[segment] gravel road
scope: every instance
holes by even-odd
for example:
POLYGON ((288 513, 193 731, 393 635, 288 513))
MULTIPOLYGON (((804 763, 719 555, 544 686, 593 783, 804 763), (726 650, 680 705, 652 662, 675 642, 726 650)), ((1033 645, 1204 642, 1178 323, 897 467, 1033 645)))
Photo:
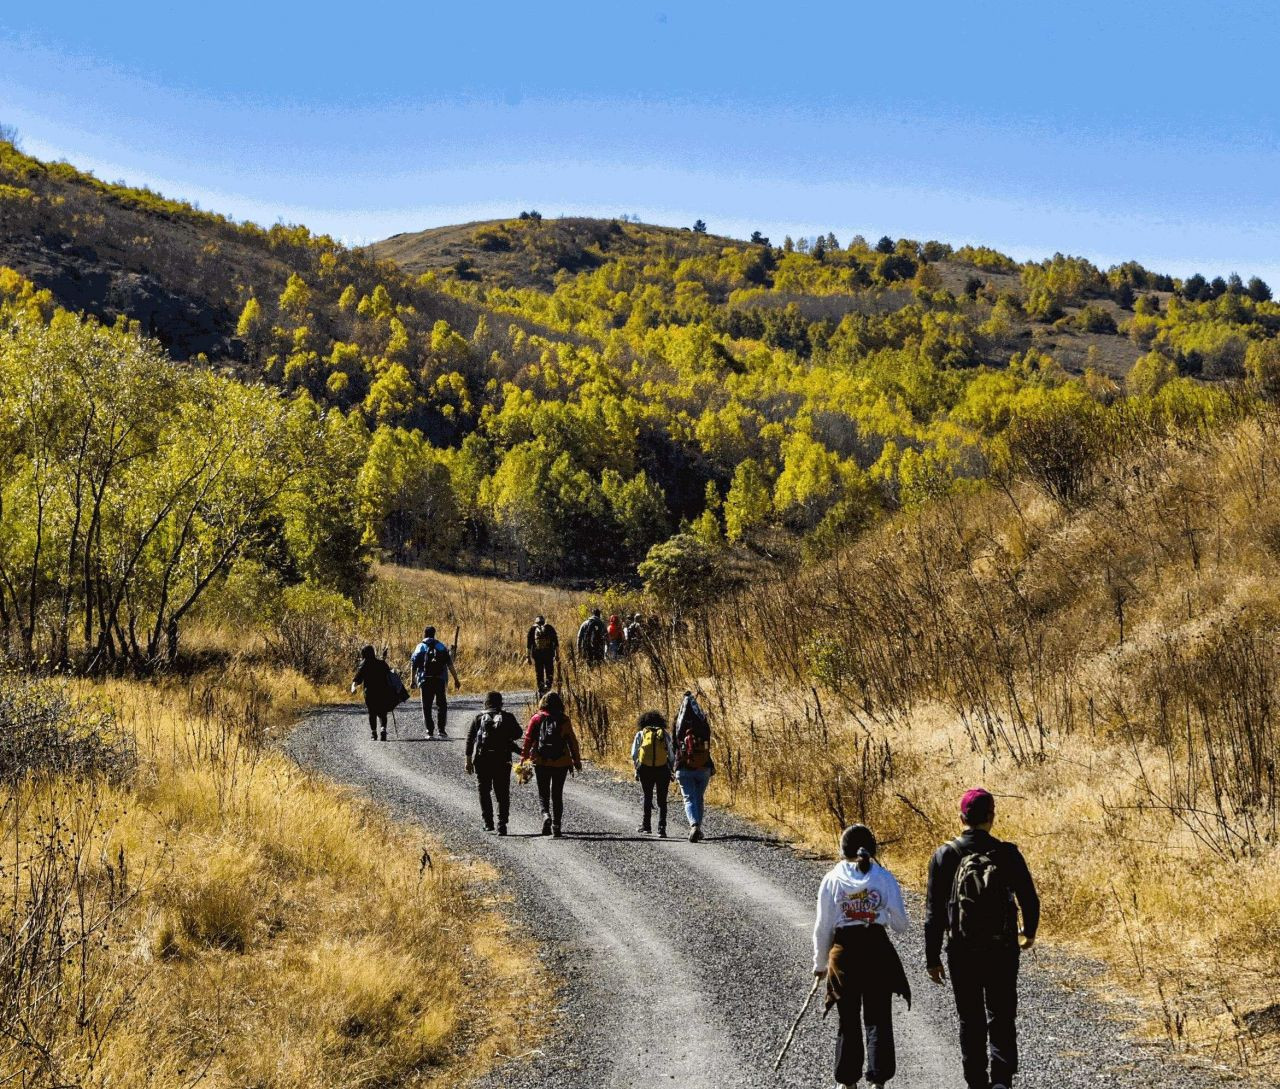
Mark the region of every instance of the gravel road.
MULTIPOLYGON (((541 838, 536 790, 513 783, 511 834, 503 839, 483 831, 474 786, 463 770, 466 727, 481 705, 472 697, 451 701, 449 740, 426 740, 415 709, 399 714, 401 736, 385 744, 370 742, 363 706, 332 707, 307 715, 285 744, 302 764, 359 789, 438 836, 453 853, 492 863, 512 897, 519 925, 537 937, 550 971, 563 983, 546 1020, 553 1034, 535 1055, 482 1081, 480 1089, 624 1089, 830 1086, 835 1025, 810 1011, 779 1074, 772 1071, 774 1058, 811 982, 812 905, 818 883, 830 863, 804 857, 754 826, 712 810, 708 815, 705 842, 691 845, 674 784, 668 841, 635 833, 639 820, 638 787, 592 767, 566 785, 565 839, 541 838)), ((1223 1084, 1225 1072, 1175 1062, 1163 1046, 1129 1040, 1133 1015, 1120 1006, 1099 1007, 1090 988, 1093 967, 1047 949, 1025 957, 1021 991, 1022 1086, 1200 1089, 1223 1084)), ((914 926, 897 941, 915 994, 911 1012, 895 1000, 900 1089, 958 1089, 963 1083, 949 990, 932 986, 924 975, 919 900, 908 899, 914 926)), ((524 700, 513 695, 507 705, 520 716, 524 700)))

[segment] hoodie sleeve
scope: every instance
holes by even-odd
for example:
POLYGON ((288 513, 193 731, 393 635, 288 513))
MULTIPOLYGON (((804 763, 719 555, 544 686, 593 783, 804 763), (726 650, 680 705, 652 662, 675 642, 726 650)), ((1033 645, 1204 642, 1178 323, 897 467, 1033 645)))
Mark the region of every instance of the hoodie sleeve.
POLYGON ((824 877, 817 894, 815 923, 813 937, 813 971, 826 971, 838 913, 834 895, 829 877, 824 877))
POLYGON ((536 725, 539 716, 536 714, 531 717, 525 730, 521 754, 522 762, 526 762, 530 760, 536 743, 536 734, 537 730, 536 725))
POLYGON ((466 743, 465 755, 468 763, 472 761, 474 750, 478 735, 482 715, 476 715, 471 722, 468 732, 466 743))
POLYGON ((903 933, 908 929, 909 921, 900 885, 895 876, 885 869, 886 885, 886 911, 890 928, 896 933, 903 933))

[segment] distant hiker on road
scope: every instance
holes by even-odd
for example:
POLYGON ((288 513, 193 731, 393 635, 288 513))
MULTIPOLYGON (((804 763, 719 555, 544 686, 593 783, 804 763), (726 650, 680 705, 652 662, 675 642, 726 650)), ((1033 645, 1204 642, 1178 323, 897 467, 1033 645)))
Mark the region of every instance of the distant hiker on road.
POLYGON ((544 616, 538 615, 527 633, 527 657, 535 669, 536 687, 539 696, 550 690, 554 684, 555 663, 558 652, 558 635, 555 628, 547 622, 544 616))
POLYGON ((455 688, 460 688, 460 682, 448 647, 435 638, 435 627, 427 626, 424 630, 423 639, 412 653, 411 662, 415 683, 420 688, 424 726, 428 737, 433 736, 437 727, 441 738, 447 738, 447 691, 448 675, 452 674, 455 688), (433 726, 431 711, 434 703, 436 720, 433 726))
POLYGON ((542 835, 552 835, 557 839, 562 836, 563 796, 564 784, 571 768, 578 772, 582 770, 579 745, 559 693, 551 690, 542 697, 538 711, 530 718, 523 741, 522 759, 533 763, 543 815, 542 835))
POLYGON ((649 834, 652 830, 652 814, 654 798, 656 793, 658 816, 657 835, 666 838, 667 811, 669 788, 673 775, 674 745, 664 717, 659 711, 651 710, 641 714, 631 750, 631 757, 636 770, 636 778, 641 784, 643 792, 643 814, 639 832, 649 834))
POLYGON ((856 1086, 864 1074, 871 1086, 883 1086, 895 1076, 896 1066, 891 999, 896 992, 910 1004, 910 990, 901 961, 885 930, 886 924, 899 934, 907 930, 908 920, 899 884, 892 874, 875 860, 878 843, 868 827, 854 824, 843 831, 840 844, 843 860, 827 873, 819 887, 813 942, 815 975, 826 978, 826 1007, 837 1006, 839 1017, 835 1071, 836 1089, 856 1086))
POLYGON ((1040 904, 1029 869, 1017 846, 991 836, 995 815, 994 797, 982 788, 969 790, 960 801, 960 815, 967 828, 960 836, 938 848, 929 864, 925 922, 926 964, 930 978, 939 985, 947 978, 942 961, 943 938, 959 1020, 964 1076, 969 1089, 1008 1089, 1017 1070, 1016 1009, 1020 949, 1032 948, 1039 923, 1040 904), (1022 920, 1021 941, 1018 923, 1019 908, 1022 920))
POLYGON ((373 741, 379 739, 379 728, 381 733, 380 741, 387 741, 387 717, 393 705, 391 667, 376 654, 375 647, 366 644, 361 650, 360 663, 351 683, 350 690, 353 695, 361 684, 364 689, 364 697, 373 741))
POLYGON ((625 635, 623 624, 617 614, 612 614, 609 619, 606 630, 606 650, 608 658, 612 660, 621 659, 625 635))
POLYGON ((692 693, 685 691, 675 722, 675 773, 682 792, 687 819, 690 825, 689 842, 698 842, 703 838, 704 798, 708 783, 716 771, 710 752, 711 732, 709 722, 692 693))
POLYGON ((495 831, 492 799, 498 800, 497 834, 504 837, 507 833, 510 795, 511 757, 520 753, 522 730, 515 716, 503 709, 503 698, 500 692, 492 691, 486 695, 483 712, 475 716, 470 726, 466 743, 466 772, 476 775, 482 816, 486 830, 495 831))
POLYGON ((601 611, 598 607, 592 610, 591 614, 581 625, 577 634, 577 651, 588 666, 596 665, 603 660, 606 634, 605 625, 601 615, 601 611))

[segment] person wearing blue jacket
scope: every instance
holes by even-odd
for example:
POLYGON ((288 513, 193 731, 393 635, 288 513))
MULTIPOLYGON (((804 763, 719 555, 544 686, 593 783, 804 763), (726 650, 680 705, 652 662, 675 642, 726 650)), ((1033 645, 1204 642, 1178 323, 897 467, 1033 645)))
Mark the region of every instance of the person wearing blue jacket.
POLYGON ((658 813, 657 835, 664 839, 667 835, 667 811, 669 787, 673 777, 674 745, 664 717, 658 710, 648 710, 641 715, 631 751, 631 757, 636 770, 636 777, 643 789, 643 817, 638 832, 651 834, 653 803, 656 794, 658 813))
POLYGON ((449 673, 453 676, 455 689, 461 686, 449 648, 435 637, 436 629, 432 626, 426 626, 422 640, 415 649, 410 660, 415 684, 420 688, 424 726, 428 737, 433 736, 437 728, 441 738, 448 738, 446 730, 448 707, 446 694, 449 673), (431 721, 433 704, 435 711, 435 722, 431 721))

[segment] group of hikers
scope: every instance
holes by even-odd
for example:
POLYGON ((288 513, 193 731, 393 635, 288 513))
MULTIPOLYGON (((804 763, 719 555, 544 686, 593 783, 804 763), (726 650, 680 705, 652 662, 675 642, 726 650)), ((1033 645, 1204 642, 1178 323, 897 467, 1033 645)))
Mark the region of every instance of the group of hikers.
MULTIPOLYGON (((935 984, 951 983, 959 1024, 964 1079, 969 1089, 1009 1089, 1017 1069, 1017 981, 1021 951, 1033 947, 1041 910, 1033 879, 1017 846, 994 838, 995 800, 984 788, 965 792, 958 809, 964 832, 938 848, 929 862, 924 924, 926 973, 935 984)), ((840 840, 841 861, 824 876, 819 889, 813 940, 815 989, 825 980, 827 1009, 838 1008, 835 1089, 854 1087, 864 1078, 871 1086, 885 1086, 897 1073, 891 996, 912 1000, 906 973, 887 931, 904 932, 909 924, 901 890, 893 874, 878 861, 876 836, 865 825, 846 827, 840 840)), ((476 778, 482 820, 487 831, 507 835, 513 756, 521 758, 515 774, 523 782, 535 778, 542 817, 541 835, 562 838, 565 782, 570 774, 582 772, 580 747, 561 694, 553 688, 558 639, 554 628, 539 615, 528 632, 527 653, 537 672, 538 704, 523 728, 495 690, 486 694, 483 710, 472 718, 466 740, 466 772, 476 778)), ((694 695, 686 691, 672 726, 659 710, 641 713, 629 753, 642 793, 641 833, 656 834, 666 838, 669 788, 673 780, 680 784, 691 843, 703 839, 704 797, 714 771, 710 723, 694 695)), ((447 681, 460 686, 452 652, 428 626, 410 659, 414 685, 420 690, 426 734, 447 738, 447 681)), ((366 645, 350 690, 363 686, 372 739, 386 741, 387 713, 407 697, 397 672, 366 645)), ((579 651, 591 662, 625 650, 610 651, 610 628, 595 608, 578 632, 579 651)), ((626 626, 620 626, 621 646, 627 647, 626 626)))
MULTIPOLYGON (((958 809, 964 832, 938 848, 928 866, 924 929, 926 971, 933 984, 943 985, 949 977, 959 1021, 963 1075, 968 1089, 1009 1089, 1018 1067, 1016 1024, 1017 984, 1021 951, 1032 948, 1040 921, 1040 903, 1030 871, 1017 845, 994 838, 995 799, 986 789, 974 787, 963 795, 958 809)), ((844 829, 840 844, 842 859, 824 878, 819 889, 813 941, 815 985, 825 978, 827 1009, 837 1006, 836 1089, 856 1086, 864 1075, 871 1086, 883 1086, 896 1075, 896 1060, 891 1004, 893 994, 902 996, 910 1009, 911 994, 905 971, 886 928, 902 933, 909 923, 898 880, 877 859, 877 839, 868 827, 858 824, 844 829)))
MULTIPOLYGON (((558 644, 556 630, 540 614, 527 634, 526 650, 537 671, 538 706, 523 729, 514 715, 504 708, 501 692, 488 692, 483 709, 471 722, 466 741, 466 772, 476 776, 484 828, 506 836, 510 807, 511 760, 520 757, 517 775, 524 781, 530 774, 536 781, 543 821, 541 834, 562 837, 566 777, 582 770, 580 747, 561 694, 552 688, 558 644)), ((642 786, 643 814, 638 832, 653 834, 653 812, 657 809, 657 836, 666 839, 669 786, 673 780, 680 784, 691 843, 703 839, 704 797, 714 771, 709 721, 692 693, 684 693, 672 730, 660 711, 647 711, 640 718, 631 751, 636 778, 642 786)), ((447 738, 447 685, 449 677, 460 687, 452 650, 437 638, 435 628, 429 625, 410 658, 413 684, 420 689, 424 729, 429 737, 447 738)), ((372 740, 386 742, 389 713, 409 696, 395 669, 369 645, 363 647, 351 692, 362 686, 372 740)), ((584 630, 596 620, 607 634, 598 608, 583 623, 584 630)), ((622 627, 622 642, 641 639, 637 631, 628 637, 622 627)), ((642 617, 636 613, 628 624, 640 626, 642 617)))

